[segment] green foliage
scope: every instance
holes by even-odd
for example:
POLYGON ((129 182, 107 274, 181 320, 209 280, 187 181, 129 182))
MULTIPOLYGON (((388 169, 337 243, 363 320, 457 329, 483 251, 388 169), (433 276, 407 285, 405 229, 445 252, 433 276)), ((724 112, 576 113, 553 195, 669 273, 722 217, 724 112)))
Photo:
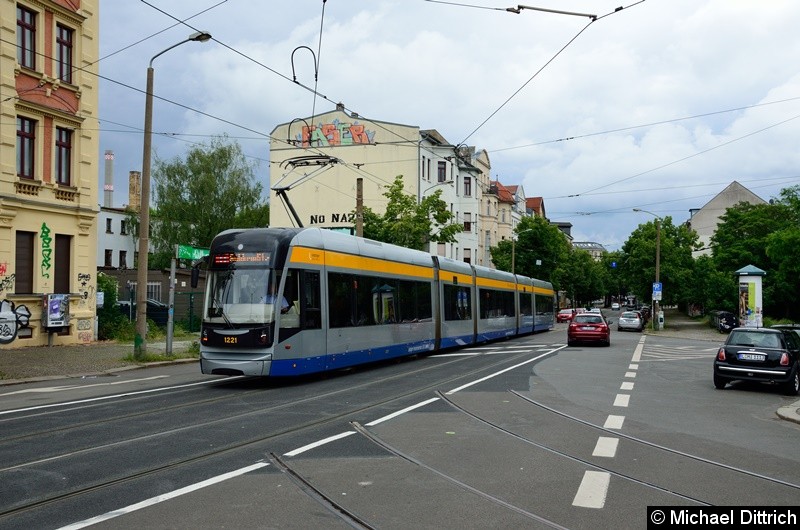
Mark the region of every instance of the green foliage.
POLYGON ((800 202, 797 198, 798 187, 782 190, 781 199, 770 204, 755 204, 741 203, 728 209, 720 218, 720 223, 711 239, 712 255, 717 270, 730 275, 742 267, 753 265, 767 272, 763 282, 763 312, 776 317, 800 317, 797 294, 800 290, 798 259, 800 255, 800 229, 798 225, 800 202))
POLYGON ((383 194, 388 200, 384 215, 376 214, 372 209, 365 207, 362 216, 364 237, 417 250, 427 250, 429 242, 456 242, 456 236, 462 229, 461 225, 453 222, 454 216, 449 210, 447 203, 441 200, 441 190, 437 190, 432 194, 423 198, 419 204, 414 196, 404 193, 403 175, 398 175, 388 191, 383 194))
POLYGON ((151 240, 154 250, 150 263, 151 268, 166 268, 174 254, 174 247, 177 243, 207 249, 216 234, 228 228, 242 228, 268 225, 270 207, 262 199, 262 186, 255 179, 255 166, 247 161, 238 143, 228 141, 226 137, 217 137, 207 144, 191 147, 187 152, 184 159, 177 157, 170 161, 156 159, 153 172, 154 188, 154 210, 151 215, 151 240))
POLYGON ((574 306, 587 305, 593 301, 602 297, 606 292, 604 280, 603 262, 595 261, 589 252, 582 249, 571 249, 566 259, 559 267, 557 271, 558 282, 560 289, 565 291, 574 306))
POLYGON ((515 243, 509 240, 501 241, 497 246, 490 249, 493 263, 497 269, 512 272, 512 260, 515 273, 547 281, 551 281, 556 289, 562 288, 559 285, 563 278, 561 274, 555 274, 560 265, 565 262, 570 252, 570 246, 563 234, 558 228, 542 217, 524 217, 517 226, 515 232, 515 243))
POLYGON ((127 318, 120 312, 116 305, 118 300, 118 281, 113 277, 98 271, 97 278, 97 290, 104 293, 103 307, 97 308, 98 324, 98 340, 107 340, 116 338, 122 328, 129 323, 127 318))
POLYGON ((693 265, 692 252, 696 247, 698 238, 697 234, 685 225, 673 225, 671 217, 667 216, 662 220, 654 220, 638 226, 633 232, 622 248, 624 263, 622 274, 630 293, 635 294, 640 301, 652 302, 652 285, 656 277, 656 262, 659 262, 658 280, 664 285, 661 305, 674 305, 683 304, 696 299, 692 285, 692 269, 693 265))

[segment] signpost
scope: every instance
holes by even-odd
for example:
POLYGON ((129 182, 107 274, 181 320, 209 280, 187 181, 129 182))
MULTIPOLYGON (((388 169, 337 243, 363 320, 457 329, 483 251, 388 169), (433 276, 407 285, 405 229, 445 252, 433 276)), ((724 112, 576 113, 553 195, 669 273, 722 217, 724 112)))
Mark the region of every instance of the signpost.
POLYGON ((198 260, 209 255, 209 249, 197 248, 191 246, 179 244, 175 246, 175 257, 171 261, 169 289, 169 299, 167 329, 166 352, 167 357, 172 355, 172 349, 174 325, 174 303, 176 275, 176 259, 198 260))
POLYGON ((662 300, 662 282, 653 282, 652 300, 654 305, 652 319, 653 317, 653 326, 655 330, 661 329, 662 320, 660 310, 656 312, 657 302, 662 300))

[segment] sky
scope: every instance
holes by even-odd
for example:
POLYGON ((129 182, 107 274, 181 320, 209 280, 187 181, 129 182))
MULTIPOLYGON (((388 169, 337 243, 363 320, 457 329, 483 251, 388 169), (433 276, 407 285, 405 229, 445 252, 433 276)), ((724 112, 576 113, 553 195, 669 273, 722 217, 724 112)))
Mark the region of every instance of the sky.
POLYGON ((781 189, 800 185, 800 41, 797 37, 800 3, 795 0, 530 0, 518 14, 505 9, 519 5, 498 0, 458 2, 426 0, 100 0, 100 109, 100 184, 104 173, 103 152, 114 151, 114 207, 128 204, 128 171, 141 171, 146 73, 151 57, 202 29, 214 37, 209 42, 187 42, 154 59, 153 153, 163 161, 181 157, 193 146, 223 134, 239 143, 266 191, 270 184, 269 133, 280 124, 334 110, 337 103, 365 118, 437 130, 451 145, 465 144, 488 151, 493 179, 507 185, 521 185, 527 197, 543 197, 548 220, 571 223, 574 240, 602 243, 608 250, 619 250, 637 225, 669 216, 678 225, 735 180, 766 201, 778 197, 781 189))

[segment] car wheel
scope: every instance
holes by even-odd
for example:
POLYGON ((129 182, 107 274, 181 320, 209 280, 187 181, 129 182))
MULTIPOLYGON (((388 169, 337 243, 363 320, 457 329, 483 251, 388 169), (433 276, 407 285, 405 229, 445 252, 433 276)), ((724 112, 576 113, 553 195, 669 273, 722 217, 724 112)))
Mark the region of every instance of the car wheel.
POLYGON ((574 342, 568 340, 567 342, 567 346, 570 347, 574 346, 574 342))
POLYGON ((713 380, 715 388, 720 389, 724 389, 728 381, 728 380, 720 376, 715 372, 713 375, 713 380))
POLYGON ((791 396, 797 395, 800 390, 800 368, 796 363, 791 379, 785 384, 784 389, 785 394, 791 396))

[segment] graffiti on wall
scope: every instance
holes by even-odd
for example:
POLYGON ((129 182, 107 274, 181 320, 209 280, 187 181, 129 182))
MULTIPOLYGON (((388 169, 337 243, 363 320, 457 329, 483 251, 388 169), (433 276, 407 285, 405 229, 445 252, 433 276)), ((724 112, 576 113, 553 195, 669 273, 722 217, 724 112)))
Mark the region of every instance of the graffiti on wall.
POLYGON ((43 278, 50 278, 49 271, 51 267, 52 248, 51 247, 52 239, 50 236, 51 231, 44 221, 41 226, 40 237, 42 241, 42 249, 41 272, 43 278))
POLYGON ((312 146, 319 147, 344 146, 360 144, 361 145, 371 144, 374 140, 375 135, 375 131, 367 131, 364 125, 357 122, 351 123, 342 122, 337 119, 332 123, 324 124, 320 123, 319 125, 310 127, 306 126, 302 128, 302 132, 296 136, 296 140, 301 143, 303 147, 308 147, 312 146))
POLYGON ((1 264, 0 262, 0 276, 4 276, 7 272, 7 264, 6 262, 2 262, 1 264))
POLYGON ((8 344, 15 340, 20 329, 28 327, 31 314, 27 307, 23 305, 16 306, 13 301, 7 300, 3 300, 0 304, 0 344, 8 344))
POLYGON ((7 276, 0 279, 0 295, 5 291, 9 291, 13 288, 15 281, 15 275, 14 274, 7 276))
POLYGON ((92 307, 95 301, 94 292, 95 288, 90 284, 91 280, 91 275, 87 273, 79 273, 77 277, 80 288, 79 287, 80 298, 79 305, 82 307, 92 307))
POLYGON ((93 325, 93 321, 90 319, 79 319, 76 326, 78 331, 77 335, 79 341, 85 343, 92 342, 93 338, 93 333, 92 329, 93 325))

